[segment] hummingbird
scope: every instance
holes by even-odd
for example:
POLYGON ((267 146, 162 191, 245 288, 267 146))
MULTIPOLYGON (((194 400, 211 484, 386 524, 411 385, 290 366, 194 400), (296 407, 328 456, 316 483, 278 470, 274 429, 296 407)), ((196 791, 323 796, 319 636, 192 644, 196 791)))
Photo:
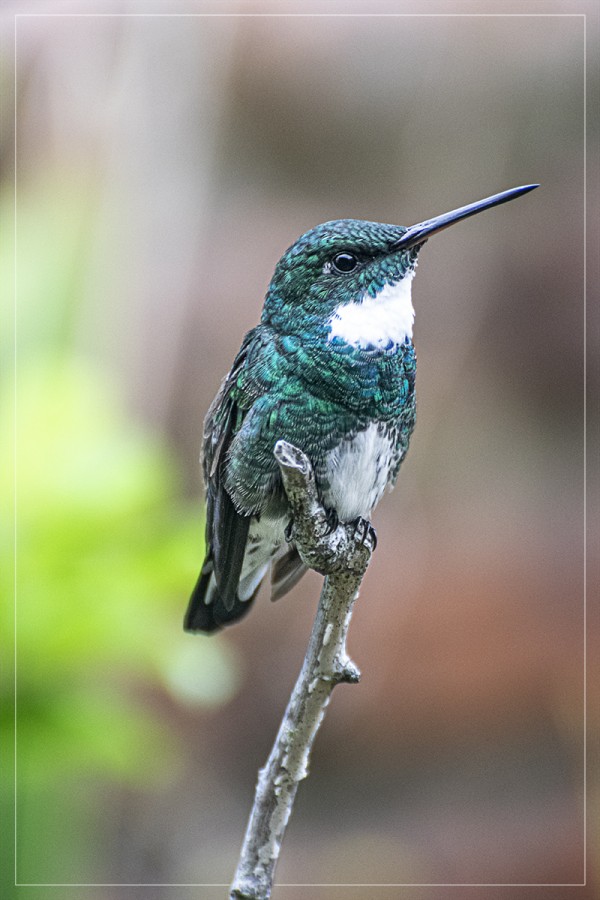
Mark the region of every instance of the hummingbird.
POLYGON ((415 388, 416 360, 413 338, 414 311, 410 292, 420 249, 431 236, 466 218, 520 196, 540 186, 532 184, 511 189, 408 227, 351 219, 331 220, 304 233, 280 258, 268 288, 259 325, 249 331, 206 416, 204 424, 202 464, 206 495, 205 558, 184 618, 185 631, 212 633, 246 615, 270 569, 272 598, 277 599, 289 591, 307 571, 289 531, 290 514, 273 448, 281 438, 303 450, 312 463, 317 489, 332 529, 341 521, 367 530, 372 512, 387 487, 393 488, 414 428, 416 411, 415 388))

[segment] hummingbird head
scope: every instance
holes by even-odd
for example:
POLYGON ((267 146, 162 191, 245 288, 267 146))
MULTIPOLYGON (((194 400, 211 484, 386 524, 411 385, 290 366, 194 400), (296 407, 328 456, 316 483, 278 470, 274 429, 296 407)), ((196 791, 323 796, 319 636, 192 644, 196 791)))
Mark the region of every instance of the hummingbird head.
POLYGON ((325 323, 339 305, 360 304, 368 297, 374 298, 389 284, 396 284, 408 276, 412 279, 421 243, 404 250, 399 244, 407 229, 400 226, 352 219, 341 219, 321 224, 302 235, 285 253, 277 264, 266 298, 263 319, 278 329, 286 330, 297 325, 299 329, 305 327, 307 319, 325 323))
POLYGON ((371 349, 385 349, 411 338, 414 315, 411 298, 411 283, 415 270, 419 251, 428 238, 463 219, 522 195, 538 186, 534 184, 515 188, 408 227, 351 219, 334 220, 317 226, 300 237, 284 254, 277 265, 266 296, 262 320, 281 333, 306 335, 316 333, 330 341, 371 349))

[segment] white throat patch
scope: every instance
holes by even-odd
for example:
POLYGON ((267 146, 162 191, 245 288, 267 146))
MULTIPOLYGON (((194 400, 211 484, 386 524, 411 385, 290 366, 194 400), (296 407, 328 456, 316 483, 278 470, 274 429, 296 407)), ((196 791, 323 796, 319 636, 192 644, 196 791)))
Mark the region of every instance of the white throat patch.
POLYGON ((383 348, 391 343, 400 344, 407 338, 412 339, 414 318, 414 310, 411 298, 411 284, 415 270, 407 273, 403 279, 395 284, 387 284, 375 297, 365 296, 362 301, 344 304, 337 307, 329 320, 330 328, 328 338, 331 342, 336 336, 349 344, 361 348, 372 346, 383 348))

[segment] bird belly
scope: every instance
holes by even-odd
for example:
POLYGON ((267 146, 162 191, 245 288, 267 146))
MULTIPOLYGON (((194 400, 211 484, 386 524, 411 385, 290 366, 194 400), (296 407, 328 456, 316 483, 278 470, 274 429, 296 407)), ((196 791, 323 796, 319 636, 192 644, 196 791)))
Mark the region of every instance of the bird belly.
POLYGON ((349 522, 359 517, 368 518, 381 497, 389 481, 390 472, 398 458, 398 451, 394 447, 392 439, 385 427, 378 423, 374 423, 349 439, 343 441, 328 453, 326 461, 326 474, 328 486, 323 492, 325 505, 335 509, 341 522, 349 522))

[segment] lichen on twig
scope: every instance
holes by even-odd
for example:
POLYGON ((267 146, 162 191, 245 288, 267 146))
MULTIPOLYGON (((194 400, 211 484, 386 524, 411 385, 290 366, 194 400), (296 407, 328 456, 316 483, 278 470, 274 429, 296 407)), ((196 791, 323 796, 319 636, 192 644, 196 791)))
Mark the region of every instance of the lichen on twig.
POLYGON ((361 674, 346 652, 346 638, 354 603, 376 541, 373 529, 368 522, 341 524, 331 529, 331 519, 319 498, 310 461, 301 450, 282 440, 275 445, 274 454, 279 465, 292 516, 291 537, 306 565, 326 576, 304 662, 281 723, 278 734, 266 764, 259 773, 254 802, 230 895, 231 900, 268 900, 284 834, 291 812, 299 782, 307 776, 311 749, 334 687, 341 682, 358 683, 361 674))

